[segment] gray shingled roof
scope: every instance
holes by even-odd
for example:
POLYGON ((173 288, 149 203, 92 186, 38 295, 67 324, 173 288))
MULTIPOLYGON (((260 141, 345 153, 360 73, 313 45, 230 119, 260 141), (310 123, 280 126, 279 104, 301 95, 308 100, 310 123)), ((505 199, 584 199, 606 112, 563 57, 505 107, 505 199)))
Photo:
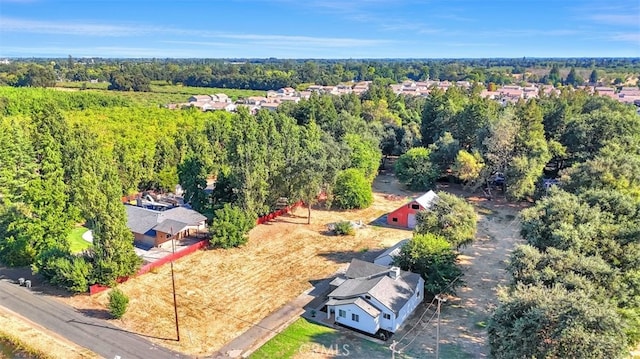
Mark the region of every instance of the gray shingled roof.
POLYGON ((367 293, 381 280, 382 276, 372 279, 348 279, 329 294, 328 296, 340 299, 345 299, 356 296, 363 295, 367 293))
POLYGON ((184 229, 188 226, 195 226, 206 220, 206 217, 193 210, 182 207, 177 207, 164 211, 157 211, 145 208, 129 205, 125 205, 127 216, 127 224, 130 230, 135 233, 145 234, 151 230, 156 230, 167 233, 176 233, 184 229))
POLYGON ((368 314, 375 318, 380 314, 380 310, 379 310, 365 300, 359 297, 347 299, 342 300, 332 299, 327 302, 326 305, 336 305, 355 304, 363 310, 368 314))
POLYGON ((389 269, 389 267, 379 265, 372 263, 353 258, 346 272, 346 277, 351 279, 358 278, 363 278, 381 274, 386 273, 389 269))
POLYGON ((400 310, 413 295, 420 280, 419 274, 401 270, 399 278, 395 280, 385 273, 391 268, 362 261, 357 259, 353 259, 347 271, 347 277, 349 278, 349 274, 357 274, 361 277, 348 279, 328 295, 329 298, 340 300, 345 300, 366 295, 369 295, 397 314, 400 310))
POLYGON ((154 230, 166 233, 173 234, 183 231, 189 224, 171 219, 167 219, 158 224, 153 228, 154 230))
POLYGON ((161 212, 162 216, 166 219, 170 219, 185 223, 194 226, 199 224, 207 219, 204 215, 201 214, 196 211, 183 207, 176 207, 171 209, 161 212))
POLYGON ((400 278, 395 280, 387 276, 383 277, 368 293, 394 312, 394 313, 398 314, 399 310, 403 307, 414 294, 420 279, 420 275, 412 272, 401 272, 400 278))
POLYGON ((135 233, 144 234, 151 230, 158 224, 157 219, 159 212, 135 206, 125 205, 125 207, 127 214, 127 225, 131 231, 135 233))

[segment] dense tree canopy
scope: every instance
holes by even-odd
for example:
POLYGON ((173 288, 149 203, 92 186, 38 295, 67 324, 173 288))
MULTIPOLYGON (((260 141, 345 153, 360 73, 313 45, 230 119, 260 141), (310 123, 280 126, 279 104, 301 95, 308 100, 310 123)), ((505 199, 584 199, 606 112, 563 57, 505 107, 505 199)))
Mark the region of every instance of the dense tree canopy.
POLYGON ((444 192, 437 192, 438 199, 432 205, 428 210, 421 211, 416 215, 417 224, 414 233, 421 234, 433 233, 441 236, 456 249, 472 242, 475 236, 477 227, 477 217, 472 205, 468 203, 462 198, 455 195, 444 192))
POLYGON ((442 237, 431 233, 425 234, 416 234, 407 244, 403 246, 400 253, 394 260, 394 264, 405 270, 420 274, 425 281, 425 290, 432 295, 442 294, 455 294, 456 288, 463 284, 463 281, 458 278, 462 275, 462 271, 457 265, 457 254, 448 241, 442 237))

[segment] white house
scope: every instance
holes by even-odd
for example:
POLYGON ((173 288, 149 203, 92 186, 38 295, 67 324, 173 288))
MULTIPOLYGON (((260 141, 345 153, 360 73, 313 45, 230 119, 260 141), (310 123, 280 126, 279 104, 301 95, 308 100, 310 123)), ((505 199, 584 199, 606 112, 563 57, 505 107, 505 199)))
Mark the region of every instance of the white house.
POLYGON ((370 334, 386 338, 389 333, 395 333, 409 316, 424 299, 424 281, 419 274, 400 270, 398 267, 383 266, 353 258, 343 278, 337 278, 330 284, 338 286, 328 295, 329 299, 326 303, 328 318, 335 317, 335 322, 370 334))
POLYGON ((398 242, 394 245, 387 249, 375 258, 373 262, 378 265, 387 266, 391 266, 395 257, 399 255, 401 251, 403 246, 408 243, 409 239, 405 239, 398 242))

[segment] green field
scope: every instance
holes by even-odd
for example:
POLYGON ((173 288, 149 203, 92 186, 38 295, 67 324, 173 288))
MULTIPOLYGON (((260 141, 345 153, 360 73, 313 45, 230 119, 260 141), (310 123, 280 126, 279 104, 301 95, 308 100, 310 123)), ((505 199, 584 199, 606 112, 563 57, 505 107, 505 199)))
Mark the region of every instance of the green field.
POLYGON ((135 92, 107 91, 109 83, 71 82, 60 82, 56 83, 56 88, 67 89, 74 89, 79 90, 84 88, 86 91, 90 91, 121 96, 131 100, 132 102, 147 106, 159 106, 171 103, 185 103, 191 95, 198 95, 222 93, 226 94, 234 101, 240 98, 252 96, 264 96, 267 91, 257 90, 235 89, 200 87, 192 87, 170 84, 163 81, 155 81, 150 84, 151 92, 135 92))
POLYGON ((68 237, 70 244, 70 249, 72 253, 76 253, 88 248, 89 248, 93 245, 82 238, 83 234, 89 230, 85 227, 75 227, 70 233, 68 237))

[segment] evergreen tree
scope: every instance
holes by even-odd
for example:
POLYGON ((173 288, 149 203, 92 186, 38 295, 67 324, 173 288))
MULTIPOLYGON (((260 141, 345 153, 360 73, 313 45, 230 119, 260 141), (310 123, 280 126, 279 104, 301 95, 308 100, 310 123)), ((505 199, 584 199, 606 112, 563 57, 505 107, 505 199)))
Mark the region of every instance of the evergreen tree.
POLYGON ((104 171, 99 178, 99 186, 103 189, 99 201, 103 205, 97 209, 95 216, 91 221, 94 225, 93 230, 93 249, 94 253, 93 274, 93 281, 105 285, 113 285, 118 278, 131 275, 137 270, 142 261, 135 253, 133 243, 133 235, 127 226, 126 210, 120 201, 122 193, 118 181, 115 169, 109 165, 105 165, 104 171))

